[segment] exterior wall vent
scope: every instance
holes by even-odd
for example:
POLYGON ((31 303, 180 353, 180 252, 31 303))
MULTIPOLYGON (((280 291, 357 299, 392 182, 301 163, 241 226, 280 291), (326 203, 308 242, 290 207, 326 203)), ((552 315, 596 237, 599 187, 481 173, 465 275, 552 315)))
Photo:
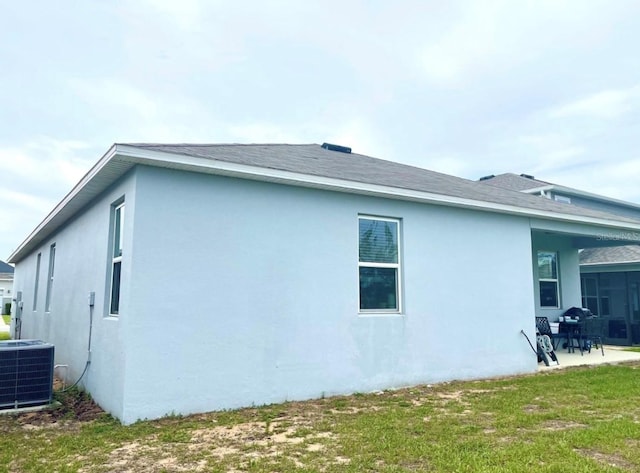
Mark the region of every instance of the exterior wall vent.
POLYGON ((54 353, 54 346, 39 340, 15 340, 11 341, 0 342, 0 409, 15 408, 47 404, 52 401, 53 385, 54 353))
POLYGON ((322 148, 332 151, 342 152, 343 153, 351 153, 352 149, 348 147, 327 143, 322 143, 322 148))

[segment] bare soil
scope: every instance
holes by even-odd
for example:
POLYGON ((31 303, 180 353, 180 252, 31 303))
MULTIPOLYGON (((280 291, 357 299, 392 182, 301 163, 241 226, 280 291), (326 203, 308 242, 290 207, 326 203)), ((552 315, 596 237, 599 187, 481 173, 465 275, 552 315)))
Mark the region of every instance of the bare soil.
POLYGON ((54 379, 54 404, 41 410, 36 411, 16 413, 11 415, 17 423, 24 426, 37 427, 43 427, 49 424, 55 424, 65 421, 88 422, 96 419, 107 414, 91 399, 88 394, 75 388, 70 389, 69 391, 63 392, 63 386, 60 380, 54 379))

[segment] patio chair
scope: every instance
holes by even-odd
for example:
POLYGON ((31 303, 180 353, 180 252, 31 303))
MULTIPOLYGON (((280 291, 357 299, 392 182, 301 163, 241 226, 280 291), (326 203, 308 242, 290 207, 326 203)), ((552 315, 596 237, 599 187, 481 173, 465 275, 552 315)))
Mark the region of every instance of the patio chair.
POLYGON ((538 361, 544 361, 546 366, 550 366, 549 358, 559 364, 559 362, 555 353, 554 346, 552 341, 554 337, 547 317, 536 317, 537 345, 538 361))
POLYGON ((584 321, 583 332, 584 332, 582 337, 586 344, 585 349, 587 349, 590 354, 591 348, 593 344, 597 350, 599 346, 604 357, 603 337, 605 320, 595 316, 593 317, 587 317, 584 321))

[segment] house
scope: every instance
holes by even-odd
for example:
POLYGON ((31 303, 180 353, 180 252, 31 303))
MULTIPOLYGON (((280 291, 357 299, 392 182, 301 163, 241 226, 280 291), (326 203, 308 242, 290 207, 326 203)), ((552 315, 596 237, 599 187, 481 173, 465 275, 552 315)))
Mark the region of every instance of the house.
MULTIPOLYGON (((602 244, 607 246, 586 248, 580 252, 580 259, 582 306, 590 309, 593 313, 606 319, 605 330, 605 341, 610 344, 627 345, 640 343, 640 244, 640 233, 631 233, 626 237, 637 244, 625 245, 623 241, 617 242, 615 236, 606 234, 602 235, 602 244)), ((640 219, 640 205, 591 193, 576 189, 538 180, 531 175, 506 173, 496 176, 487 176, 480 179, 481 183, 549 198, 556 201, 587 208, 599 210, 622 216, 640 219)))
POLYGON ((12 298, 12 294, 14 274, 14 267, 0 260, 0 314, 5 315, 10 314, 10 309, 12 298))
POLYGON ((581 302, 578 249, 600 246, 604 233, 623 241, 631 232, 640 232, 640 220, 566 204, 410 166, 352 153, 349 148, 332 145, 207 145, 115 144, 16 249, 8 260, 16 265, 15 290, 21 292, 22 337, 43 339, 56 345, 56 363, 68 365, 68 382, 77 380, 103 408, 126 423, 173 413, 184 414, 427 383, 534 372, 538 362, 520 331, 533 338, 536 314, 552 317, 581 302))

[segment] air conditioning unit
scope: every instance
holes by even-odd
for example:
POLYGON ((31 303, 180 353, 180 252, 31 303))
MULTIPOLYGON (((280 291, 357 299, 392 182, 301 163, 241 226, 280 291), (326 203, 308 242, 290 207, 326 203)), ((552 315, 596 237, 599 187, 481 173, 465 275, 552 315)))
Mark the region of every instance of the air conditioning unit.
POLYGON ((38 340, 13 340, 11 341, 0 342, 0 409, 25 407, 46 404, 52 402, 54 359, 54 345, 38 340))

